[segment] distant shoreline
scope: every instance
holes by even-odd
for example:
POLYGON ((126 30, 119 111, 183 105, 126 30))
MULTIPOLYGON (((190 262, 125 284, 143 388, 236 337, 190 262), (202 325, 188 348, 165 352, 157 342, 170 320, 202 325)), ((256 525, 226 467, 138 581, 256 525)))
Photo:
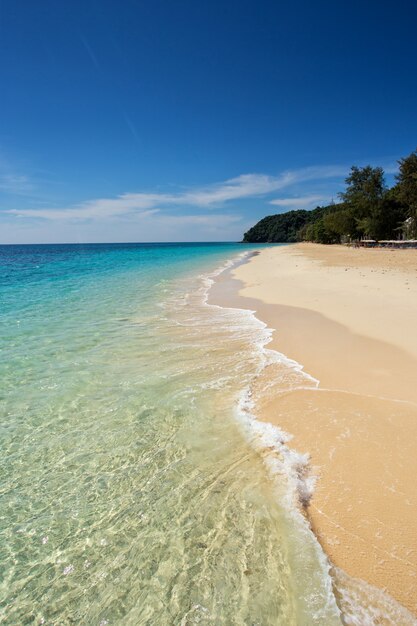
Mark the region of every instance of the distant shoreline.
MULTIPOLYGON (((417 240, 412 239, 410 240, 361 240, 353 242, 338 244, 320 243, 314 244, 318 246, 341 246, 357 248, 379 248, 402 249, 417 249, 417 240)), ((265 245, 301 244, 303 242, 265 242, 265 245)), ((242 244, 255 245, 253 242, 245 241, 241 241, 242 244)))

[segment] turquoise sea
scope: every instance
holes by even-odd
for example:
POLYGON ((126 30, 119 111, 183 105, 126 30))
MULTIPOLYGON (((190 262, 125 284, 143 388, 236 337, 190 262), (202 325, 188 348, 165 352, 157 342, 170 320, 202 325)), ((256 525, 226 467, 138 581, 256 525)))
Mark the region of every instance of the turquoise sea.
MULTIPOLYGON (((250 312, 213 306, 206 301, 212 279, 226 266, 254 250, 237 244, 115 244, 111 245, 0 246, 0 409, 1 419, 0 494, 0 622, 9 625, 42 624, 51 625, 236 625, 329 626, 341 624, 325 557, 295 502, 303 459, 285 458, 279 433, 258 424, 251 418, 251 384, 275 356, 265 348, 270 332, 250 312)), ((299 374, 290 363, 280 363, 283 385, 299 374)))

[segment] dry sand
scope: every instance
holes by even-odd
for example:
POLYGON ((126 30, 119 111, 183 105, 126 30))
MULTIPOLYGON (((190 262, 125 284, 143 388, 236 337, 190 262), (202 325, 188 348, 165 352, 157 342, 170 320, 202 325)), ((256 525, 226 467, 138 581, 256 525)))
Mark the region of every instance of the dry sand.
POLYGON ((305 371, 321 381, 318 390, 298 390, 266 397, 257 405, 260 419, 273 422, 294 436, 291 445, 299 451, 310 453, 312 469, 319 478, 308 511, 312 526, 332 562, 349 574, 384 590, 417 616, 417 250, 352 249, 341 246, 323 246, 310 244, 265 248, 233 271, 233 278, 216 286, 211 298, 221 304, 251 308, 257 311, 257 316, 276 330, 271 347, 302 364, 305 371))

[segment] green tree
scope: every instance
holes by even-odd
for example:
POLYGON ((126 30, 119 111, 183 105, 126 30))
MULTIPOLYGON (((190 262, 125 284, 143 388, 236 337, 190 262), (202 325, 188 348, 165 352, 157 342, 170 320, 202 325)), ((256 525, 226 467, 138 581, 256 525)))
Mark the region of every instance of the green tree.
POLYGON ((361 221, 364 231, 372 238, 377 240, 386 239, 397 239, 404 221, 407 217, 407 213, 402 203, 399 202, 394 190, 390 189, 385 194, 381 202, 379 202, 371 213, 361 221))
POLYGON ((373 167, 369 165, 361 168, 353 165, 349 175, 346 179, 346 189, 344 193, 339 194, 346 206, 348 213, 356 223, 356 227, 352 231, 352 236, 363 235, 372 235, 369 231, 370 227, 376 219, 381 207, 386 191, 384 172, 381 167, 373 167))
POLYGON ((398 182, 395 191, 399 202, 403 205, 406 210, 406 217, 410 218, 411 222, 410 227, 411 235, 417 239, 417 149, 406 157, 399 160, 399 173, 396 178, 398 182))
POLYGON ((386 190, 384 172, 381 167, 373 167, 369 165, 361 168, 352 165, 349 176, 345 180, 347 187, 345 191, 339 195, 345 202, 352 206, 362 207, 366 209, 374 203, 382 199, 386 190))
POLYGON ((357 234, 357 225, 355 219, 347 208, 340 208, 339 210, 326 214, 323 218, 323 220, 325 227, 329 233, 333 233, 334 238, 337 238, 339 242, 345 238, 355 238, 357 234))
POLYGON ((326 218, 329 216, 324 216, 314 222, 308 225, 306 231, 306 238, 307 240, 325 244, 332 244, 340 242, 340 236, 332 230, 326 223, 326 218))

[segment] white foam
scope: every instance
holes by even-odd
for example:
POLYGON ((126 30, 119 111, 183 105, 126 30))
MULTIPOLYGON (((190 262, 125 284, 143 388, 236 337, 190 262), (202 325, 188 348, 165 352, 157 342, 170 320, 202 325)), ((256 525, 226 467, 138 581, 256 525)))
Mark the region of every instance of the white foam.
MULTIPOLYGON (((251 384, 242 393, 238 400, 236 416, 244 427, 245 432, 253 447, 259 452, 264 452, 265 460, 271 473, 285 475, 293 487, 288 491, 288 503, 292 508, 307 505, 314 490, 315 477, 309 474, 309 456, 298 452, 286 445, 291 440, 292 436, 270 423, 261 422, 253 415, 254 403, 252 397, 251 384), (273 449, 274 455, 267 454, 273 449)), ((214 283, 215 278, 228 269, 249 256, 251 252, 244 252, 235 259, 229 260, 210 274, 201 276, 205 286, 203 298, 203 303, 207 306, 236 312, 237 316, 249 318, 253 324, 253 343, 259 357, 259 366, 252 383, 259 377, 266 367, 276 364, 282 365, 298 374, 300 378, 297 388, 305 388, 318 387, 319 381, 309 374, 305 372, 301 364, 277 351, 266 347, 272 340, 273 329, 269 328, 265 323, 257 318, 254 310, 225 307, 208 303, 209 290, 214 283)))
POLYGON ((362 580, 353 578, 338 568, 333 568, 333 574, 341 608, 343 612, 345 624, 349 626, 417 626, 417 619, 404 607, 397 602, 386 593, 362 580))
POLYGON ((287 504, 292 507, 307 506, 314 491, 315 477, 309 474, 309 455, 300 453, 293 449, 289 448, 286 444, 291 441, 293 436, 270 423, 261 422, 254 417, 251 411, 253 407, 250 391, 246 390, 239 401, 237 411, 238 418, 245 427, 247 437, 255 449, 262 454, 271 475, 284 475, 290 483, 292 488, 288 492, 287 504))
MULTIPOLYGON (((266 368, 277 364, 297 375, 297 388, 316 388, 320 382, 304 371, 302 365, 275 350, 266 347, 272 340, 273 330, 256 317, 256 312, 252 310, 224 307, 208 303, 209 291, 216 277, 250 254, 246 251, 236 259, 232 259, 210 274, 200 276, 202 288, 199 292, 202 304, 213 309, 227 312, 229 327, 238 330, 250 331, 249 336, 257 356, 258 365, 251 382, 241 392, 236 405, 236 417, 248 442, 260 454, 270 477, 277 491, 277 497, 282 508, 291 521, 291 526, 297 528, 297 533, 300 537, 305 536, 312 548, 320 568, 321 578, 321 593, 317 595, 317 589, 314 584, 304 591, 305 595, 304 599, 305 605, 311 612, 314 624, 339 623, 340 612, 335 599, 332 580, 329 573, 330 565, 326 556, 311 529, 302 509, 309 501, 314 490, 315 478, 309 471, 309 456, 298 452, 287 445, 293 437, 272 424, 261 422, 255 418, 251 387, 266 368)), ((300 552, 298 567, 302 567, 303 556, 300 552)))

